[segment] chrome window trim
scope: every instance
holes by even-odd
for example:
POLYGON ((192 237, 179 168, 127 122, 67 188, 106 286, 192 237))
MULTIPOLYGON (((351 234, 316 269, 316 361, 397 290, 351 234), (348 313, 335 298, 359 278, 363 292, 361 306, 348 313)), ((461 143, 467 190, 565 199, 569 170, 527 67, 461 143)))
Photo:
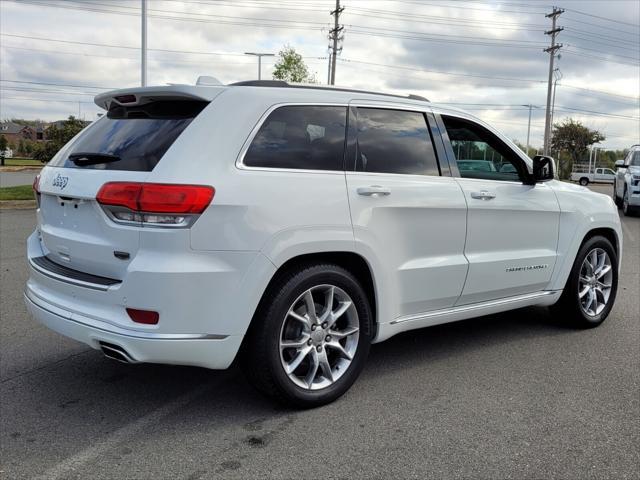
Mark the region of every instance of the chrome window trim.
MULTIPOLYGON (((262 115, 251 131, 248 137, 245 141, 236 159, 235 165, 238 170, 257 171, 299 173, 304 173, 341 175, 345 173, 344 169, 338 170, 332 170, 298 169, 271 167, 257 167, 245 165, 244 160, 246 154, 258 132, 272 112, 281 107, 294 106, 316 106, 339 107, 344 107, 348 109, 349 103, 343 103, 329 102, 325 103, 321 102, 285 102, 272 105, 262 115)), ((348 119, 348 110, 346 114, 348 119)))

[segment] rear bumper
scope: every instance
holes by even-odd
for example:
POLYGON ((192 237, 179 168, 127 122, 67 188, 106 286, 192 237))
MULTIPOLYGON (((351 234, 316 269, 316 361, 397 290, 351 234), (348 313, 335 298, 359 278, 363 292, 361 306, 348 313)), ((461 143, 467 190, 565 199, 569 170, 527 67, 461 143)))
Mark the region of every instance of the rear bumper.
POLYGON ((46 254, 41 246, 36 232, 27 241, 27 253, 30 269, 30 275, 25 288, 25 300, 30 313, 39 321, 54 331, 100 350, 102 341, 122 348, 134 362, 143 362, 198 366, 215 369, 226 369, 235 358, 261 295, 275 270, 274 265, 263 255, 257 252, 202 252, 183 250, 170 254, 159 254, 152 250, 140 251, 128 265, 126 275, 114 285, 97 285, 95 280, 78 282, 77 276, 70 276, 68 270, 53 271, 36 260, 46 254), (133 322, 126 312, 129 307, 159 312, 159 322, 155 325, 146 325, 133 322))
POLYGON ((27 287, 24 295, 26 306, 33 317, 52 330, 65 336, 86 344, 95 349, 101 349, 101 342, 118 346, 126 352, 133 363, 143 362, 198 366, 213 369, 225 369, 230 365, 235 357, 243 338, 241 335, 185 334, 161 334, 150 332, 131 331, 69 312, 46 302, 27 287))

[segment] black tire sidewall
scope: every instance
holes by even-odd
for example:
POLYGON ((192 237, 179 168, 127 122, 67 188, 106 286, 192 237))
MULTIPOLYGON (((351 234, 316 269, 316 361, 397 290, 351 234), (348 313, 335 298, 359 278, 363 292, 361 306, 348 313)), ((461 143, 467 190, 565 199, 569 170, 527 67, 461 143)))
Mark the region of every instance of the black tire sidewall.
POLYGON ((264 328, 265 341, 267 342, 266 357, 268 368, 278 388, 287 402, 297 406, 309 407, 322 405, 331 402, 346 392, 357 378, 364 367, 369 352, 372 330, 371 325, 372 317, 368 299, 359 282, 347 271, 335 265, 317 265, 308 267, 295 274, 273 291, 274 297, 267 307, 264 328), (331 386, 316 391, 306 390, 294 384, 288 377, 281 364, 279 345, 281 328, 289 308, 302 293, 312 287, 323 284, 335 285, 345 291, 351 298, 356 308, 360 324, 359 338, 356 354, 347 371, 331 386))
POLYGON ((574 322, 579 326, 586 327, 594 327, 600 325, 608 316, 614 304, 617 292, 618 278, 618 258, 615 250, 609 240, 601 236, 595 236, 585 241, 581 247, 576 258, 566 285, 564 294, 567 305, 572 314, 574 322), (584 260, 589 252, 595 248, 600 248, 606 251, 611 261, 613 273, 612 285, 609 300, 603 311, 598 316, 588 316, 582 309, 580 304, 578 295, 580 271, 584 260))

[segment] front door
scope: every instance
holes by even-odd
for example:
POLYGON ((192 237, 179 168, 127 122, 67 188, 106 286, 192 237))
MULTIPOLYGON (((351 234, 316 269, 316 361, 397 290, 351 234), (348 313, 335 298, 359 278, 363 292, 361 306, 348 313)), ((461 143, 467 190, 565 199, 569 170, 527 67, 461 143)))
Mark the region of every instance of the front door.
POLYGON ((541 183, 530 185, 523 183, 527 176, 526 164, 514 150, 488 129, 470 120, 451 116, 442 116, 451 146, 450 152, 455 156, 460 175, 457 181, 463 190, 468 209, 465 255, 469 263, 469 271, 463 291, 457 305, 470 304, 540 291, 548 286, 556 260, 560 210, 555 194, 547 184, 541 183))

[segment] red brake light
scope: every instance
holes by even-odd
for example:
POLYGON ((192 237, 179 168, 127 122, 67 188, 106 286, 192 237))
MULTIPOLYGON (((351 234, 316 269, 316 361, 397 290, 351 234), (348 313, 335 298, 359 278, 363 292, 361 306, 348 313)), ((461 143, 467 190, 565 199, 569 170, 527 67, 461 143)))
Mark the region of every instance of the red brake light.
POLYGON ((216 191, 212 186, 145 183, 121 182, 110 182, 103 185, 97 195, 96 199, 102 205, 125 207, 137 212, 183 214, 201 214, 211 202, 216 191))
POLYGON ((159 313, 154 311, 140 310, 138 309, 126 308, 127 313, 132 320, 137 323, 153 325, 157 324, 159 320, 159 313))

